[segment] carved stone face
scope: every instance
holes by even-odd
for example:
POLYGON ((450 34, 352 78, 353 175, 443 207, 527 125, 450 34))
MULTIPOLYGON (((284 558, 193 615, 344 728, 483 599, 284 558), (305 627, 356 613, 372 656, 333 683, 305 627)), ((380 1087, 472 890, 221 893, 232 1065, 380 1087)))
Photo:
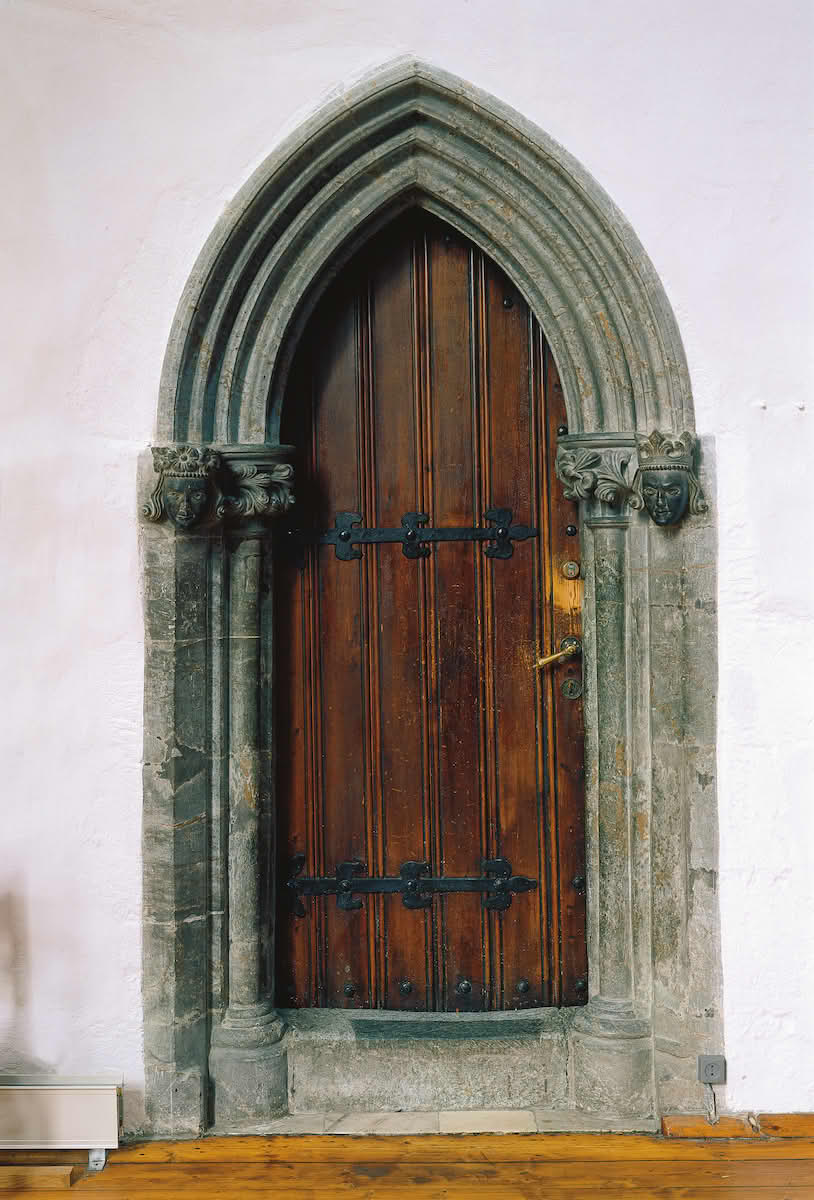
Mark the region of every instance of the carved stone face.
POLYGON ((162 499, 165 511, 170 519, 177 528, 185 530, 195 525, 202 518, 208 503, 208 488, 206 479, 198 477, 167 477, 164 482, 162 492, 162 499))
POLYGON ((687 509, 689 497, 689 479, 688 472, 684 470, 646 470, 642 470, 642 496, 646 507, 655 524, 663 526, 677 523, 683 516, 687 509))

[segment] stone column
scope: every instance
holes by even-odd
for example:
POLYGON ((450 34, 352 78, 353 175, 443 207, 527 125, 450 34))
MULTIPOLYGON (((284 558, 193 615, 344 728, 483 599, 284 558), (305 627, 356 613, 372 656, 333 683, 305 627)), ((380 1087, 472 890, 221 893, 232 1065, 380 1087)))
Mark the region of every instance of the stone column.
POLYGON ((265 540, 260 531, 250 530, 247 535, 237 534, 232 542, 229 563, 230 625, 228 639, 229 678, 228 761, 229 799, 228 836, 228 1003, 222 1019, 213 1032, 210 1068, 214 1086, 214 1112, 216 1126, 233 1130, 244 1124, 254 1125, 285 1110, 287 1097, 286 1054, 280 1042, 285 1027, 274 1009, 263 958, 266 935, 261 900, 261 816, 269 783, 263 744, 269 734, 261 729, 261 594, 265 540))
POLYGON ((272 808, 271 729, 263 727, 265 673, 264 658, 271 655, 271 647, 264 644, 263 600, 269 594, 270 546, 267 518, 289 507, 291 467, 279 462, 279 455, 260 454, 257 448, 235 448, 221 452, 239 486, 219 506, 229 529, 228 722, 228 765, 229 801, 227 867, 228 957, 227 1005, 220 1023, 213 1029, 210 1069, 213 1086, 215 1126, 232 1132, 259 1125, 287 1109, 287 1062, 283 1036, 285 1025, 274 1009, 268 948, 274 897, 263 897, 264 860, 273 856, 273 820, 266 820, 272 808))
MULTIPOLYGON (((168 1137, 198 1136, 206 1127, 208 1103, 208 862, 207 819, 211 772, 208 736, 206 669, 209 536, 174 531, 171 526, 146 524, 142 531, 145 623, 145 695, 143 848, 143 1005, 147 1119, 153 1134, 168 1137)), ((155 482, 151 464, 144 463, 144 494, 155 482)))
POLYGON ((586 517, 586 526, 592 531, 595 616, 595 672, 597 696, 602 698, 597 740, 598 760, 598 894, 601 899, 598 912, 598 942, 595 969, 604 1002, 629 1002, 632 996, 632 924, 631 920, 629 814, 626 794, 628 777, 626 635, 626 567, 625 556, 626 520, 600 514, 586 517))
POLYGON ((170 1136, 201 1132, 212 1119, 227 1132, 258 1126, 286 1108, 287 1080, 282 1021, 273 1009, 271 957, 273 894, 272 862, 274 826, 271 728, 264 715, 270 708, 269 521, 292 504, 291 447, 175 445, 152 447, 152 471, 145 478, 144 533, 147 627, 145 728, 144 945, 145 1058, 152 1129, 170 1136), (221 578, 227 583, 221 612, 221 578))
POLYGON ((209 1096, 208 1052, 210 1015, 209 932, 211 917, 208 881, 211 840, 212 747, 209 714, 209 622, 212 547, 220 541, 220 522, 215 513, 221 459, 211 448, 176 445, 155 448, 141 463, 145 616, 146 620, 143 853, 143 996, 147 1120, 153 1133, 169 1137, 199 1135, 208 1124, 209 1096))
POLYGON ((649 1018, 637 1002, 634 972, 634 888, 631 828, 632 689, 642 686, 631 666, 642 652, 630 623, 633 606, 629 557, 629 517, 623 501, 628 493, 627 464, 634 450, 626 448, 624 436, 564 438, 558 467, 569 497, 580 500, 583 523, 583 557, 586 579, 584 622, 586 704, 594 713, 593 734, 588 744, 587 792, 589 947, 589 1003, 575 1015, 571 1040, 573 1099, 578 1108, 621 1115, 649 1115, 653 1110, 652 1033, 649 1018))
POLYGON ((575 1017, 572 1040, 574 1099, 579 1108, 625 1115, 649 1115, 653 1107, 651 1025, 634 1000, 634 971, 630 769, 631 746, 628 660, 630 632, 626 623, 630 607, 627 555, 628 519, 596 500, 585 514, 585 543, 591 547, 594 617, 592 677, 598 711, 596 743, 596 779, 594 825, 596 844, 596 871, 588 877, 588 904, 594 911, 595 944, 590 947, 589 1002, 575 1017))

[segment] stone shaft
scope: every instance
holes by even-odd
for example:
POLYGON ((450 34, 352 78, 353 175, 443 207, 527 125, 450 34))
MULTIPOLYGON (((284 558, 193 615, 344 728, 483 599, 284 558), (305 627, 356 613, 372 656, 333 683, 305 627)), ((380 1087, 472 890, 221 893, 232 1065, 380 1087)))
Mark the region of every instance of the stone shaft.
POLYGON ((231 627, 229 641, 229 790, 230 800, 228 845, 229 905, 229 1008, 254 1005, 262 998, 262 976, 260 922, 259 838, 262 782, 260 740, 260 593, 263 545, 259 536, 240 539, 232 553, 230 567, 231 627))
POLYGON ((599 916, 598 974, 602 997, 629 1001, 632 997, 632 940, 629 866, 629 820, 627 796, 627 714, 625 542, 626 531, 623 524, 600 524, 593 529, 596 608, 596 683, 598 695, 602 698, 602 719, 598 728, 599 916))

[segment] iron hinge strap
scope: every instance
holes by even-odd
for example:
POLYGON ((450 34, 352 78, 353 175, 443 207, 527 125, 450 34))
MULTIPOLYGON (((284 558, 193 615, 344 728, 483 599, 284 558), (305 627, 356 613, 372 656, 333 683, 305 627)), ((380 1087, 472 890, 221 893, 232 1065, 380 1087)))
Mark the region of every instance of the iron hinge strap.
POLYGON ((366 866, 356 859, 338 864, 334 877, 302 877, 306 857, 299 853, 292 861, 292 874, 286 884, 292 893, 294 912, 299 916, 306 915, 302 897, 336 895, 338 907, 344 911, 358 910, 363 905, 359 895, 400 893, 405 907, 414 909, 431 907, 433 893, 482 893, 484 908, 501 911, 510 908, 514 894, 535 889, 538 881, 522 876, 513 876, 511 864, 505 857, 483 860, 483 875, 476 877, 431 876, 428 862, 410 860, 401 865, 399 876, 373 878, 363 875, 366 866))
POLYGON ((409 558, 426 558, 430 555, 429 543, 460 541, 488 542, 485 553, 488 557, 505 559, 513 555, 513 540, 526 540, 536 535, 536 529, 525 525, 513 524, 512 510, 507 508, 490 508, 485 515, 491 525, 482 527, 427 527, 428 515, 421 513, 407 513, 401 519, 400 528, 369 528, 361 526, 362 515, 354 512, 337 512, 334 528, 327 531, 312 531, 289 528, 285 533, 292 543, 299 546, 310 544, 334 545, 337 558, 347 561, 361 558, 360 545, 388 543, 401 543, 403 554, 409 558))

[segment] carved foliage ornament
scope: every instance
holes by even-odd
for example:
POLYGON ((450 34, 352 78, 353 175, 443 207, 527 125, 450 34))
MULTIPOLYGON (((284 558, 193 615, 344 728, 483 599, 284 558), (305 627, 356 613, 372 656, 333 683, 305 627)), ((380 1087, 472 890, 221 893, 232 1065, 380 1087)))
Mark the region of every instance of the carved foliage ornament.
POLYGON ((218 517, 233 516, 274 516, 286 512, 293 504, 293 466, 284 463, 274 464, 261 470, 256 465, 242 462, 232 465, 233 487, 231 494, 223 496, 216 506, 218 517))
POLYGON ((635 510, 645 508, 657 525, 676 524, 687 512, 698 514, 706 511, 707 507, 694 467, 695 440, 692 434, 668 435, 655 431, 648 437, 637 438, 637 460, 633 450, 577 448, 559 447, 556 470, 564 486, 565 497, 574 500, 587 500, 593 497, 613 507, 628 505, 635 510))
POLYGON ((633 451, 618 450, 600 451, 585 449, 569 450, 560 448, 557 460, 557 472, 564 485, 565 498, 575 500, 588 500, 593 494, 602 501, 611 505, 620 505, 632 495, 632 485, 628 482, 627 471, 633 451))
POLYGON ((152 447, 152 453, 157 482, 143 510, 145 517, 156 522, 166 517, 180 530, 186 531, 198 524, 210 513, 220 520, 227 518, 271 517, 287 511, 293 504, 293 468, 289 464, 274 462, 251 463, 244 460, 231 462, 229 455, 210 448, 182 445, 171 447, 152 447))
POLYGON ((582 449, 572 451, 559 447, 556 465, 557 473, 564 486, 564 496, 570 500, 588 500, 593 493, 597 483, 596 468, 601 462, 601 456, 597 451, 582 449))

